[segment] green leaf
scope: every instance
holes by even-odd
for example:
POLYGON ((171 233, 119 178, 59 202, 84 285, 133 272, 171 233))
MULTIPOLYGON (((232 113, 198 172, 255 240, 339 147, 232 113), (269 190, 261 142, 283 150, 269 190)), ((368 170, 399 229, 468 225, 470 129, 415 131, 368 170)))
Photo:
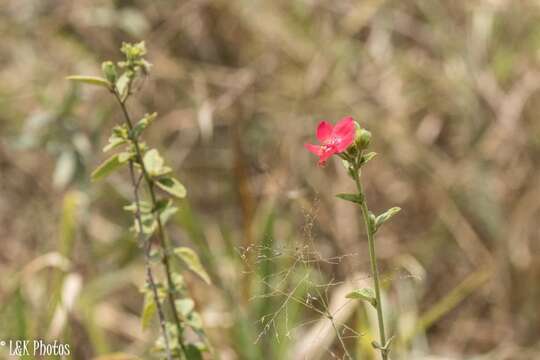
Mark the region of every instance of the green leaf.
POLYGON ((170 168, 164 165, 164 160, 156 149, 151 149, 144 154, 143 161, 146 170, 151 177, 156 177, 164 175, 171 172, 170 168))
POLYGON ((365 301, 369 302, 372 306, 376 308, 377 306, 377 301, 374 293, 372 289, 368 288, 364 288, 360 289, 357 289, 353 291, 346 295, 346 298, 352 299, 356 299, 365 301))
POLYGON ((184 289, 185 287, 185 282, 184 278, 181 274, 177 273, 173 273, 172 275, 172 279, 175 286, 177 290, 180 289, 184 289))
MULTIPOLYGON (((145 201, 139 201, 139 206, 141 213, 150 213, 152 209, 152 208, 151 204, 145 201)), ((137 206, 135 202, 132 203, 123 207, 123 209, 134 214, 136 214, 137 208, 137 206)))
POLYGON ((170 205, 169 205, 161 211, 159 212, 160 216, 160 219, 163 225, 165 225, 168 221, 178 210, 178 208, 174 206, 170 205))
POLYGON ((368 162, 374 158, 377 154, 378 153, 372 152, 362 155, 360 163, 362 165, 366 164, 368 162))
POLYGON ((193 300, 189 298, 185 298, 183 299, 179 299, 175 301, 175 304, 176 308, 183 317, 186 317, 194 310, 195 304, 193 300))
POLYGON ((111 84, 105 79, 100 77, 90 76, 80 76, 76 75, 78 76, 68 76, 67 79, 71 81, 84 83, 87 84, 105 87, 105 88, 109 89, 111 88, 111 84))
POLYGON ((141 317, 141 322, 142 328, 143 330, 147 329, 150 323, 156 312, 157 308, 156 304, 154 300, 153 295, 149 289, 146 292, 144 300, 143 309, 141 317))
MULTIPOLYGON (((178 208, 174 206, 172 200, 168 199, 169 200, 159 200, 154 209, 151 204, 145 201, 140 201, 139 205, 141 214, 141 220, 143 229, 143 233, 148 235, 153 233, 157 229, 157 224, 155 214, 158 213, 162 224, 165 225, 168 221, 178 210, 178 208)), ((123 209, 136 215, 137 209, 136 203, 132 203, 123 207, 123 209)), ((135 216, 132 229, 138 234, 140 230, 138 220, 135 216)))
POLYGON ((117 126, 113 128, 113 131, 111 135, 108 140, 108 145, 107 145, 103 148, 103 152, 106 152, 110 150, 128 142, 128 134, 127 130, 125 126, 117 126))
POLYGON ((192 249, 185 247, 179 247, 174 249, 174 253, 187 265, 189 269, 198 275, 208 284, 212 283, 208 274, 200 261, 199 257, 192 249))
POLYGON ((136 124, 135 125, 132 130, 132 134, 133 138, 138 138, 143 131, 154 121, 157 116, 157 112, 155 112, 151 114, 145 114, 145 116, 136 124))
POLYGON ((118 153, 108 159, 100 165, 92 172, 91 177, 91 181, 96 181, 105 177, 109 175, 116 170, 122 166, 125 162, 120 161, 118 153))
POLYGON ((107 80, 111 83, 114 83, 118 77, 116 67, 114 63, 110 61, 106 61, 102 63, 102 72, 107 80))
POLYGON ((173 201, 169 199, 163 199, 158 201, 154 210, 155 212, 159 213, 160 219, 163 225, 165 225, 172 216, 173 215, 178 211, 178 208, 173 205, 173 201))
POLYGON ((389 220, 401 210, 401 208, 397 207, 393 207, 388 210, 384 213, 376 217, 375 224, 375 230, 379 230, 377 229, 383 224, 389 220))
POLYGON ((122 152, 118 154, 118 161, 123 164, 124 163, 128 162, 130 159, 134 158, 136 154, 133 152, 125 151, 127 152, 122 152))
POLYGON ((116 90, 118 94, 119 94, 122 101, 126 99, 129 94, 129 89, 131 81, 130 76, 129 78, 128 72, 124 72, 118 79, 115 84, 116 90))
POLYGON ((174 196, 178 198, 184 198, 186 195, 186 190, 184 186, 176 179, 172 177, 163 177, 156 180, 156 185, 163 190, 174 196))
POLYGON ((362 199, 361 195, 357 194, 351 194, 341 193, 343 194, 338 194, 335 196, 343 200, 344 200, 358 204, 362 204, 362 199))
POLYGON ((186 355, 187 359, 192 360, 202 360, 203 358, 202 354, 199 348, 196 346, 192 344, 188 344, 186 347, 186 355))
POLYGON ((186 323, 192 328, 197 331, 198 329, 198 331, 202 330, 203 326, 202 318, 201 318, 200 314, 196 312, 192 312, 188 317, 186 323))
POLYGON ((113 135, 109 138, 109 143, 103 148, 103 152, 107 152, 117 147, 126 143, 127 143, 127 141, 121 138, 120 138, 113 135))
MULTIPOLYGON (((157 222, 153 213, 141 213, 142 230, 143 234, 150 235, 156 230, 157 226, 157 222)), ((140 228, 138 219, 135 216, 134 220, 134 224, 133 229, 136 233, 139 233, 141 229, 140 228)))

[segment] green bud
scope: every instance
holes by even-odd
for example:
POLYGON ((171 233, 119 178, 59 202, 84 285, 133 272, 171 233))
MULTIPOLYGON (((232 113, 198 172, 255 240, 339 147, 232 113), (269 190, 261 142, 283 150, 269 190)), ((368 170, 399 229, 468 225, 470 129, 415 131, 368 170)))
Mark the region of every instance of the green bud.
POLYGON ((362 150, 366 149, 369 145, 371 140, 371 133, 367 130, 361 128, 356 130, 356 134, 355 143, 358 149, 362 150))
POLYGON ((121 52, 125 54, 127 61, 131 61, 139 59, 146 54, 146 49, 144 41, 135 44, 127 43, 123 43, 121 48, 121 52))
POLYGON ((113 62, 109 61, 106 61, 102 63, 102 71, 106 79, 112 84, 116 83, 117 78, 117 74, 116 67, 113 62))

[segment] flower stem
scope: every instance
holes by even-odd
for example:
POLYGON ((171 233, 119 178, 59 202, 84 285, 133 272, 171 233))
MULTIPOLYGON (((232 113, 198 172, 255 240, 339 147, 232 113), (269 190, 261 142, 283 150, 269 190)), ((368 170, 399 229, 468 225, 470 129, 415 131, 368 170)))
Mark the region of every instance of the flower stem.
POLYGON ((386 338, 384 324, 384 320, 382 308, 382 302, 380 292, 380 284, 377 260, 375 250, 374 235, 375 231, 373 222, 370 218, 370 215, 362 185, 360 181, 359 166, 355 164, 353 173, 353 177, 361 200, 360 206, 367 234, 371 269, 373 278, 376 301, 376 306, 380 339, 380 344, 384 349, 379 349, 383 360, 388 360, 388 350, 386 347, 386 338))

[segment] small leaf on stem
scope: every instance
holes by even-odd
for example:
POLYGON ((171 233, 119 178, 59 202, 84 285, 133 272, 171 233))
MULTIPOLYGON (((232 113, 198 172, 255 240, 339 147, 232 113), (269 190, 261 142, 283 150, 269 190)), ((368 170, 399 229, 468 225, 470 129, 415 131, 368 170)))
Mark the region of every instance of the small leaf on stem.
POLYGON ((198 275, 208 284, 212 283, 208 274, 200 261, 199 257, 192 249, 185 247, 179 247, 174 249, 174 253, 187 265, 189 269, 198 275))
POLYGON ((116 90, 119 95, 121 100, 125 102, 125 100, 129 94, 129 89, 131 81, 130 77, 128 76, 128 72, 124 72, 118 79, 115 84, 116 90))
POLYGON ((194 310, 195 304, 193 300, 189 298, 185 298, 183 299, 179 299, 175 300, 175 305, 180 314, 184 317, 186 317, 194 310))
POLYGON ((172 171, 170 168, 164 165, 164 160, 156 149, 152 149, 147 151, 143 158, 143 162, 146 170, 151 177, 156 177, 164 175, 172 171))
POLYGON ((352 299, 356 299, 366 301, 370 303, 374 308, 377 308, 377 301, 374 293, 372 289, 368 288, 363 288, 361 289, 357 289, 353 291, 346 295, 346 298, 352 299))
POLYGON ((157 307, 153 297, 153 295, 150 289, 148 289, 145 294, 142 314, 141 317, 141 321, 142 329, 144 330, 149 326, 150 322, 155 314, 157 309, 157 307))
POLYGON ((365 164, 374 158, 377 154, 378 153, 373 152, 369 152, 369 153, 362 155, 361 159, 360 160, 360 165, 364 165, 365 164))
POLYGON ((155 112, 151 114, 145 114, 145 116, 136 124, 135 125, 132 130, 132 138, 138 138, 145 129, 154 121, 157 116, 157 112, 155 112))
MULTIPOLYGON (((147 214, 151 212, 152 208, 151 204, 145 201, 140 200, 142 201, 139 201, 139 207, 141 214, 147 214)), ((137 210, 137 204, 134 202, 130 204, 123 207, 123 209, 134 214, 136 214, 137 210)))
POLYGON ((67 79, 71 81, 83 83, 93 85, 105 87, 105 88, 110 89, 111 85, 106 79, 100 77, 90 76, 81 76, 78 75, 74 76, 68 76, 67 79))
POLYGON ((361 195, 357 194, 353 194, 341 193, 343 194, 338 194, 335 196, 343 200, 344 200, 358 204, 362 204, 363 199, 361 195))
POLYGON ((397 207, 393 207, 376 217, 375 224, 375 231, 379 229, 380 226, 389 220, 401 210, 401 208, 397 207))
POLYGON ((186 357, 191 360, 202 360, 203 358, 201 351, 198 347, 192 344, 188 344, 186 347, 186 357))
POLYGON ((103 148, 103 152, 108 152, 108 151, 126 143, 127 143, 127 139, 124 138, 120 136, 117 132, 113 132, 113 134, 109 137, 108 141, 108 145, 107 145, 103 148))
POLYGON ((186 190, 184 186, 179 181, 172 177, 163 177, 156 180, 156 185, 163 190, 174 196, 178 198, 184 198, 186 195, 186 190))
POLYGON ((118 154, 118 158, 119 162, 124 163, 135 157, 135 153, 126 151, 127 152, 122 152, 118 154))
POLYGON ((92 172, 91 177, 91 181, 96 181, 105 177, 109 175, 116 170, 122 166, 125 162, 121 161, 118 153, 108 159, 100 165, 92 172))

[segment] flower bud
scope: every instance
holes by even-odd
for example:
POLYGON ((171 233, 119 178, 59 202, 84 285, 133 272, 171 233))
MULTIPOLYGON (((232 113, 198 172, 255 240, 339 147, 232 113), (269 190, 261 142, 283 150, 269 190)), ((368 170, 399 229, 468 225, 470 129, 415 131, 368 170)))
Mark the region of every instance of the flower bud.
POLYGON ((102 71, 106 79, 112 84, 116 83, 117 77, 117 73, 115 65, 110 61, 106 61, 102 63, 102 71))
POLYGON ((355 144, 359 150, 363 150, 367 148, 369 146, 371 138, 371 132, 365 129, 360 128, 356 130, 355 144))

